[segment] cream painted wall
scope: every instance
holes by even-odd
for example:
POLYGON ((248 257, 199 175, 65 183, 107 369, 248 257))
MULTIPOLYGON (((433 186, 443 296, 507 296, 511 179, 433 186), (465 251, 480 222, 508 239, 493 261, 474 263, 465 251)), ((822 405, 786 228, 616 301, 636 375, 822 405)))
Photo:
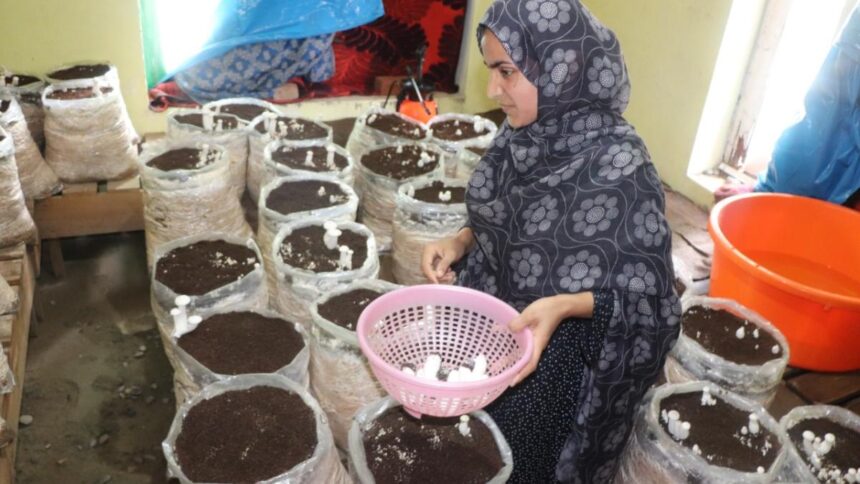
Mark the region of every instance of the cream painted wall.
POLYGON ((636 0, 585 0, 590 10, 618 35, 624 53, 632 85, 631 101, 626 116, 644 139, 661 177, 673 188, 702 205, 712 203, 712 195, 687 177, 687 168, 693 148, 695 138, 704 107, 732 0, 636 0))
MULTIPOLYGON (((626 115, 645 140, 661 175, 671 186, 702 204, 708 203, 710 195, 686 177, 686 170, 732 0, 585 0, 586 5, 618 35, 625 53, 633 87, 631 103, 626 115)), ((116 64, 119 69, 124 96, 136 129, 142 133, 164 130, 166 116, 148 111, 137 0, 27 0, 18 2, 4 1, 0 20, 0 63, 15 70, 43 73, 58 65, 81 60, 105 60, 116 64)), ((495 107, 485 94, 487 75, 473 36, 477 22, 492 0, 470 0, 465 37, 468 43, 464 51, 466 61, 461 94, 440 97, 440 109, 479 112, 495 107)), ((378 98, 350 98, 339 100, 313 101, 290 106, 286 111, 327 119, 354 115, 378 98)))
POLYGON ((135 128, 141 133, 163 130, 164 123, 163 116, 148 111, 147 90, 143 65, 138 0, 2 0, 0 20, 0 64, 14 71, 44 74, 61 65, 82 61, 109 61, 118 67, 122 92, 135 128))
POLYGON ((464 80, 460 82, 461 89, 465 95, 463 107, 463 112, 475 113, 484 112, 497 107, 496 103, 489 99, 486 95, 486 87, 489 77, 489 72, 484 65, 475 34, 479 21, 491 4, 493 0, 470 0, 468 4, 467 19, 467 26, 464 30, 465 49, 460 54, 465 56, 464 71, 464 80))

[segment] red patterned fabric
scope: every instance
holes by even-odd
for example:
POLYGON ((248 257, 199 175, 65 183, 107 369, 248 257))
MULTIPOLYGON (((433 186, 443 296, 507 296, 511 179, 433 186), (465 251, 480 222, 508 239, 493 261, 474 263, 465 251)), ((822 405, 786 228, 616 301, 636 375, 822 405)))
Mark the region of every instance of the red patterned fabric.
POLYGON ((437 91, 456 92, 455 74, 459 59, 465 14, 466 0, 384 0, 385 15, 372 23, 339 33, 334 38, 336 69, 334 77, 325 83, 333 91, 343 94, 372 94, 376 76, 405 75, 407 65, 414 68, 416 64, 415 52, 423 43, 428 45, 424 66, 425 79, 433 83, 437 91))
MULTIPOLYGON (((463 35, 466 0, 384 0, 385 15, 372 23, 335 34, 333 45, 336 66, 334 76, 326 82, 302 86, 300 98, 291 102, 312 98, 372 94, 376 76, 397 76, 406 74, 406 66, 415 67, 417 62, 414 52, 423 44, 427 45, 424 67, 425 82, 433 83, 437 91, 453 92, 457 90, 455 78, 463 35)), ((172 81, 161 84, 150 90, 150 109, 160 111, 170 107, 195 105, 172 81)))

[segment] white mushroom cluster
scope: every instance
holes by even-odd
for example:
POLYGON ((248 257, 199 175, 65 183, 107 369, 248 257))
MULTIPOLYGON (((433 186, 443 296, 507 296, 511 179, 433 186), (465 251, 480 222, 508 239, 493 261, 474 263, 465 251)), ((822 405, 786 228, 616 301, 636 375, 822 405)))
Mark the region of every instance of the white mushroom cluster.
POLYGON ((487 359, 485 355, 478 355, 474 360, 473 368, 462 366, 449 371, 445 376, 440 373, 442 367, 442 361, 440 356, 436 354, 431 354, 427 358, 423 366, 415 370, 408 366, 401 367, 401 371, 412 376, 416 376, 421 379, 437 381, 443 381, 452 383, 457 382, 472 382, 482 380, 489 377, 487 372, 488 364, 487 359))

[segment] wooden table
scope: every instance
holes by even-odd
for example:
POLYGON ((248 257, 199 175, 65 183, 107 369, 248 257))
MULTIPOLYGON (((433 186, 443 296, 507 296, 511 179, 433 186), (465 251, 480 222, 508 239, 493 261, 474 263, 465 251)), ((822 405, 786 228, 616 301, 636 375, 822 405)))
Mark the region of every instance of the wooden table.
POLYGON ((57 276, 64 275, 64 264, 60 244, 60 238, 88 235, 94 235, 143 230, 144 226, 142 192, 138 175, 124 180, 78 184, 65 184, 63 192, 55 196, 36 201, 34 219, 39 231, 39 236, 47 248, 53 273, 57 276))
POLYGON ((0 273, 18 294, 19 303, 16 310, 8 314, 0 315, 0 342, 6 354, 15 379, 15 386, 13 392, 3 395, 0 399, 0 414, 16 437, 11 443, 0 449, 0 483, 14 483, 15 471, 14 465, 16 453, 18 424, 20 415, 27 354, 29 331, 32 317, 35 286, 35 275, 34 271, 35 255, 33 248, 21 244, 17 246, 0 250, 0 273))

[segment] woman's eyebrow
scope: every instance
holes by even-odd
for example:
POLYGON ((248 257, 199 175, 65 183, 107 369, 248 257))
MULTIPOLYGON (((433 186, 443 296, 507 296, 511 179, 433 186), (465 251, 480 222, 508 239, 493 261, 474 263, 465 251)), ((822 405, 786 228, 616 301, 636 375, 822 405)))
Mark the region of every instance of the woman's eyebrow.
POLYGON ((486 64, 488 63, 484 62, 487 67, 491 69, 499 67, 502 65, 506 64, 510 64, 510 63, 504 60, 501 60, 493 62, 490 64, 486 64))

